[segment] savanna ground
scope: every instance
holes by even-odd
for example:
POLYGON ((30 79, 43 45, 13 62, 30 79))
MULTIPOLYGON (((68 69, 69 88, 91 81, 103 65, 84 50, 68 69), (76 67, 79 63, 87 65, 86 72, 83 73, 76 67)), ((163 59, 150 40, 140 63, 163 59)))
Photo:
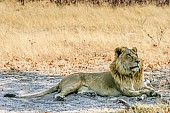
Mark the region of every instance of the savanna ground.
MULTIPOLYGON (((68 75, 77 72, 96 72, 109 71, 109 65, 114 59, 114 49, 119 46, 133 47, 134 46, 138 48, 138 55, 145 61, 144 63, 146 79, 150 81, 151 85, 155 86, 163 95, 169 99, 170 91, 170 29, 170 6, 158 7, 153 5, 141 6, 115 7, 82 5, 74 6, 75 5, 59 7, 47 1, 37 2, 28 2, 23 6, 15 2, 3 1, 5 2, 0 2, 0 59, 1 83, 0 85, 2 90, 1 95, 9 91, 13 92, 21 90, 26 93, 40 89, 47 88, 54 85, 56 81, 60 80, 60 75, 68 75), (159 73, 154 74, 152 73, 156 71, 159 73), (147 76, 146 72, 151 76, 147 76), (50 77, 53 77, 51 81, 50 77), (45 81, 48 84, 44 84, 45 81)), ((86 110, 92 108, 96 109, 96 113, 105 108, 106 112, 115 108, 114 104, 117 105, 114 98, 110 98, 98 97, 97 101, 92 102, 94 99, 83 98, 81 102, 81 97, 77 96, 70 97, 69 102, 73 103, 70 105, 65 102, 53 102, 52 95, 50 95, 51 97, 44 98, 38 100, 22 99, 8 99, 1 97, 0 101, 2 101, 0 109, 4 112, 15 111, 23 112, 23 107, 25 106, 26 111, 39 112, 48 111, 48 109, 42 110, 40 106, 51 106, 49 110, 59 112, 59 110, 63 111, 86 110), (69 105, 79 109, 67 109, 69 105), (36 109, 28 107, 26 106, 35 106, 36 109), (87 105, 83 106, 84 103, 88 103, 87 105), (14 103, 19 103, 19 105, 15 105, 14 103), (1 106, 6 105, 5 108, 1 106), (29 104, 30 101, 33 104, 29 104)), ((150 107, 151 110, 164 109, 164 112, 168 112, 170 108, 163 104, 165 106, 150 107)), ((160 103, 156 100, 149 98, 147 101, 154 103, 160 103)), ((130 101, 131 103, 135 103, 134 101, 130 101)), ((148 103, 144 103, 148 107, 148 103)), ((127 99, 134 99, 132 98, 124 98, 127 99)))

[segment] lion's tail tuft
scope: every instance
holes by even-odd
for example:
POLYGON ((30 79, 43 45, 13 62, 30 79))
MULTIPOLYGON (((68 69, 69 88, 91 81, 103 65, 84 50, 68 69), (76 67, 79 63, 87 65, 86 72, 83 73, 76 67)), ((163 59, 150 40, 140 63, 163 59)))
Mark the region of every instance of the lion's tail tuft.
POLYGON ((16 95, 14 94, 5 94, 4 97, 10 97, 8 98, 16 97, 16 95))

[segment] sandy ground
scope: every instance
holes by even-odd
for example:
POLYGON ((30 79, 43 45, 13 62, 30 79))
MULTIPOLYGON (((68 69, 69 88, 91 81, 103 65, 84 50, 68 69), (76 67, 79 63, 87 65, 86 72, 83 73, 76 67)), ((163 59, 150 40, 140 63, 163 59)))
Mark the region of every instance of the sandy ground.
MULTIPOLYGON (((68 95, 66 101, 57 101, 52 97, 56 94, 55 93, 46 95, 47 96, 36 98, 28 98, 24 99, 14 98, 7 98, 2 96, 6 93, 13 93, 20 94, 31 93, 39 91, 44 91, 42 90, 47 89, 53 86, 63 78, 63 76, 58 76, 56 75, 52 76, 46 75, 40 76, 39 74, 33 73, 13 74, 11 75, 0 73, 0 91, 1 89, 0 96, 0 112, 3 113, 13 112, 22 113, 46 113, 65 112, 113 112, 118 110, 119 109, 124 109, 127 107, 121 103, 117 103, 118 99, 123 99, 127 102, 128 102, 130 106, 133 106, 138 104, 153 105, 157 106, 166 104, 165 102, 155 98, 151 97, 147 97, 146 99, 142 100, 138 100, 137 97, 127 97, 123 96, 119 97, 104 97, 98 96, 93 98, 82 95, 79 95, 75 93, 68 95)), ((149 72, 145 72, 145 76, 147 83, 151 85, 162 94, 163 98, 164 98, 170 101, 170 70, 161 70, 163 71, 158 70, 160 71, 149 72)))

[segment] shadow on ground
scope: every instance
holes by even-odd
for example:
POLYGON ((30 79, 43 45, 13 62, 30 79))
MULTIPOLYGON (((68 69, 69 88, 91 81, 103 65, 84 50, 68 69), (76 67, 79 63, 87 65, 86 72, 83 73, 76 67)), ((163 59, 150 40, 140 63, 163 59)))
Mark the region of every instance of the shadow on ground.
MULTIPOLYGON (((98 96, 94 98, 84 96, 80 95, 74 93, 70 95, 68 95, 67 100, 62 102, 61 101, 57 101, 52 97, 56 94, 55 93, 51 94, 49 94, 43 97, 33 98, 25 98, 27 99, 21 98, 22 99, 16 98, 7 98, 2 96, 6 93, 20 93, 18 94, 32 93, 42 91, 51 87, 57 84, 63 77, 64 76, 48 76, 50 75, 44 76, 40 75, 36 73, 14 74, 10 75, 1 73, 0 76, 0 91, 1 89, 0 96, 0 111, 6 112, 10 112, 10 111, 22 113, 25 112, 30 112, 28 113, 35 112, 89 112, 97 112, 102 111, 111 112, 116 110, 114 109, 122 109, 127 108, 122 104, 117 102, 118 99, 123 99, 127 101, 130 105, 141 104, 151 105, 155 105, 160 102, 160 100, 155 98, 149 97, 144 100, 139 100, 137 101, 136 97, 127 97, 123 96, 119 97, 102 97, 98 96)), ((150 85, 153 85, 163 96, 165 98, 170 100, 170 73, 169 71, 161 72, 159 70, 159 74, 158 72, 145 72, 146 78, 150 83, 150 85)))

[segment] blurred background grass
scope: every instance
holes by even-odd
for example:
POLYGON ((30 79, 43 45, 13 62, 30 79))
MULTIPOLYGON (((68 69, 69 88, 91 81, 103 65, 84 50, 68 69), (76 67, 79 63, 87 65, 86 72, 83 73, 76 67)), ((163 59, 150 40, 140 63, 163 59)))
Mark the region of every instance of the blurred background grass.
POLYGON ((23 6, 15 2, 5 1, 7 2, 0 2, 0 49, 0 66, 2 70, 7 68, 21 70, 45 70, 50 73, 57 73, 66 75, 75 72, 79 72, 79 69, 87 69, 99 71, 108 71, 108 66, 114 58, 114 49, 119 46, 126 46, 130 48, 134 46, 138 48, 138 53, 141 58, 145 60, 145 69, 153 69, 168 68, 170 63, 170 21, 170 7, 157 7, 153 5, 142 6, 136 5, 125 7, 109 7, 105 6, 95 7, 91 7, 87 5, 69 6, 65 6, 59 7, 46 1, 38 2, 29 2, 23 6))

